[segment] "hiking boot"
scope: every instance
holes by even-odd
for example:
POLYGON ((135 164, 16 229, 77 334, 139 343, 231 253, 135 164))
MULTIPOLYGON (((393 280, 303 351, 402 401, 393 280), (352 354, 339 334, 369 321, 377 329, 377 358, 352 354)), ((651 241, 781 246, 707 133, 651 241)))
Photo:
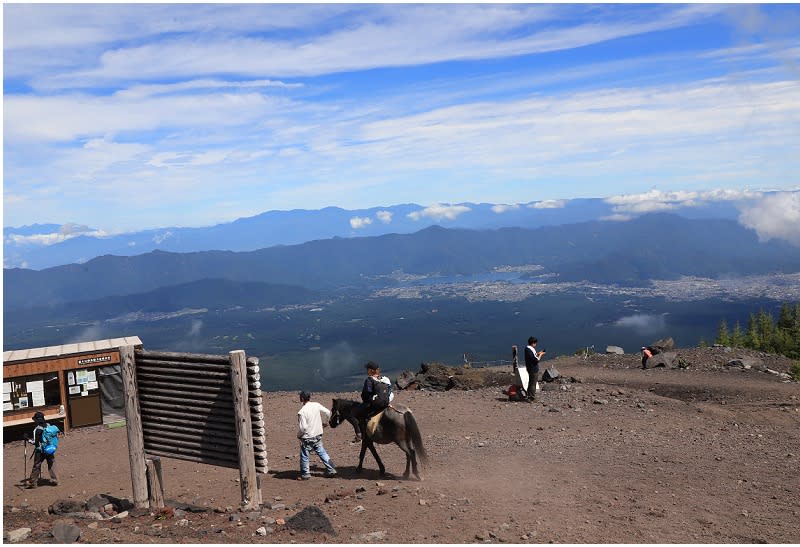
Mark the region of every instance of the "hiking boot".
POLYGON ((331 478, 337 476, 337 472, 334 470, 332 471, 326 471, 324 475, 325 475, 325 477, 331 478))
POLYGON ((50 481, 50 485, 53 486, 58 486, 58 480, 52 479, 50 481))
POLYGON ((302 474, 304 475, 300 475, 297 480, 301 480, 303 481, 311 479, 311 475, 309 474, 302 474))

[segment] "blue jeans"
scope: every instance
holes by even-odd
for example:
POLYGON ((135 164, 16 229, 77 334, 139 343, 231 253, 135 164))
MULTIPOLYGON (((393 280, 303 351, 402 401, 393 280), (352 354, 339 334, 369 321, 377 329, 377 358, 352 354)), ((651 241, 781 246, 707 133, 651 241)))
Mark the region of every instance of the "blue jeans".
POLYGON ((335 471, 333 464, 322 443, 322 435, 313 437, 300 439, 300 468, 302 475, 310 475, 309 464, 309 456, 312 451, 318 455, 325 466, 328 473, 334 473, 335 471))

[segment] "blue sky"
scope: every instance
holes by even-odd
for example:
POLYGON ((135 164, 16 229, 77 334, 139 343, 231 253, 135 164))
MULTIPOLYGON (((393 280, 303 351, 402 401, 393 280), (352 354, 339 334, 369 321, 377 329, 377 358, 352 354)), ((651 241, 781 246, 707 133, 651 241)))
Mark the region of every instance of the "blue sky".
POLYGON ((168 226, 206 226, 274 209, 365 208, 412 202, 444 210, 462 202, 514 204, 585 197, 608 197, 623 206, 655 209, 672 199, 738 199, 769 190, 785 191, 775 204, 766 201, 758 214, 781 213, 773 222, 800 222, 800 9, 797 5, 461 4, 313 4, 5 4, 3 8, 4 226, 73 222, 110 233, 168 226))

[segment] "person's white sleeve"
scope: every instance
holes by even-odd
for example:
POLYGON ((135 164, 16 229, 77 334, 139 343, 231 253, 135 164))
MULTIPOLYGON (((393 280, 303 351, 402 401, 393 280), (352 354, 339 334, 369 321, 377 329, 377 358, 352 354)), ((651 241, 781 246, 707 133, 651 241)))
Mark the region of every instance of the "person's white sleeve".
POLYGON ((298 438, 302 438, 305 433, 307 429, 307 425, 304 417, 302 413, 298 413, 298 427, 297 436, 298 438))
POLYGON ((331 415, 331 411, 326 408, 325 406, 320 404, 319 406, 320 410, 320 414, 322 418, 323 421, 326 421, 330 419, 331 415))

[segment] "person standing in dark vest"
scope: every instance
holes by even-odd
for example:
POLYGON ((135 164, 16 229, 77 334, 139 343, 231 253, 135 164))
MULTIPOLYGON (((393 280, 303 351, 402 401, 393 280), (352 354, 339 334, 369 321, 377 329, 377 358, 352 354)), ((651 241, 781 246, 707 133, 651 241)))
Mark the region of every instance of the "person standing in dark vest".
POLYGON ((43 449, 43 438, 44 430, 47 425, 43 412, 37 411, 32 418, 36 425, 33 432, 33 438, 27 441, 35 446, 34 452, 33 463, 30 475, 27 480, 27 488, 33 489, 38 487, 38 483, 41 475, 41 467, 43 462, 47 461, 51 485, 57 485, 58 481, 55 469, 55 454, 46 454, 43 449))
POLYGON ((538 343, 538 339, 532 336, 528 340, 528 344, 524 350, 525 360, 525 365, 529 376, 529 380, 527 388, 527 397, 528 401, 533 402, 536 396, 536 386, 538 382, 539 366, 539 362, 545 353, 545 350, 537 351, 536 347, 538 343))

